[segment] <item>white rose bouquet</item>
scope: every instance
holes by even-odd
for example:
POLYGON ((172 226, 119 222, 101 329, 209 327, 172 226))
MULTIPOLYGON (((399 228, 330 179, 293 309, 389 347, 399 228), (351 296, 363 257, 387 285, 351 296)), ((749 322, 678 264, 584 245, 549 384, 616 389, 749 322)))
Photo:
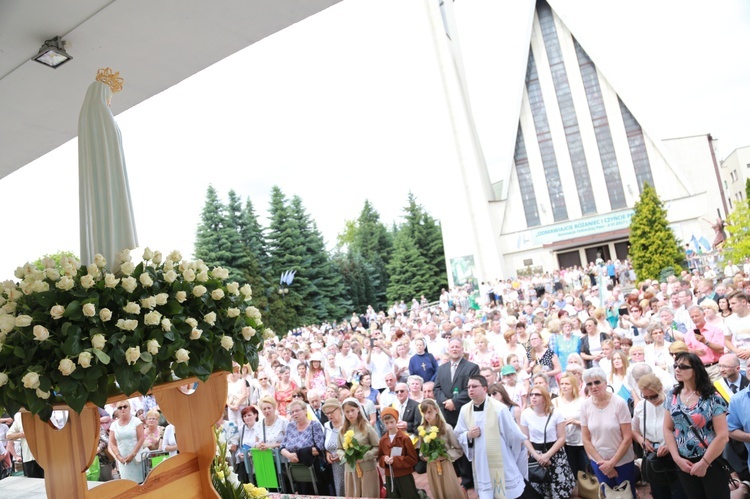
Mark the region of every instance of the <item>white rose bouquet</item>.
POLYGON ((13 413, 22 406, 45 420, 50 418, 53 403, 63 402, 78 412, 90 401, 102 408, 113 389, 112 377, 124 394, 147 393, 156 383, 194 376, 204 380, 214 371, 232 371, 232 361, 257 367, 258 356, 265 334, 259 311, 249 303, 252 295, 249 286, 227 281, 229 272, 219 267, 211 269, 201 261, 183 261, 180 252, 174 251, 165 257, 146 248, 143 262, 135 265, 127 250, 120 254, 121 274, 116 276, 108 271, 103 257, 96 255, 94 264, 84 267, 75 259, 63 257, 58 264, 47 258, 42 269, 29 264, 15 270, 18 282, 8 281, 0 284, 0 404, 13 413))

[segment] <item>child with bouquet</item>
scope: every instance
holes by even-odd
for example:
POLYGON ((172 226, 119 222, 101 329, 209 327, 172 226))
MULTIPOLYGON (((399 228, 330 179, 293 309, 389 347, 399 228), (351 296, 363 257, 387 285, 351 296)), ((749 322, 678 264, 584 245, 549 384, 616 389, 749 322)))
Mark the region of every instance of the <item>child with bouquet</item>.
POLYGON ((452 499, 466 496, 466 492, 460 485, 452 463, 464 454, 451 426, 443 418, 437 403, 431 399, 426 399, 419 405, 423 415, 422 423, 418 429, 421 459, 427 462, 427 475, 433 499, 452 499))
POLYGON ((365 416, 364 411, 357 400, 353 398, 347 398, 342 404, 345 420, 339 434, 339 442, 337 454, 341 460, 346 462, 345 471, 345 493, 347 497, 364 497, 375 498, 380 497, 380 480, 375 461, 378 452, 379 438, 376 432, 365 416))

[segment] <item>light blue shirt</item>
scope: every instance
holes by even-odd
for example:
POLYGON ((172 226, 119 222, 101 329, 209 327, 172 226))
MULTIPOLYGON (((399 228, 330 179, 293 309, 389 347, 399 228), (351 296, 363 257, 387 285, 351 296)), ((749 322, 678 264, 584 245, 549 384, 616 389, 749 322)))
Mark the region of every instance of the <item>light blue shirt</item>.
MULTIPOLYGON (((727 417, 728 431, 739 430, 750 433, 750 386, 731 396, 729 404, 729 413, 727 417)), ((744 442, 745 445, 750 453, 750 443, 744 442)), ((750 455, 747 462, 750 467, 750 455)))

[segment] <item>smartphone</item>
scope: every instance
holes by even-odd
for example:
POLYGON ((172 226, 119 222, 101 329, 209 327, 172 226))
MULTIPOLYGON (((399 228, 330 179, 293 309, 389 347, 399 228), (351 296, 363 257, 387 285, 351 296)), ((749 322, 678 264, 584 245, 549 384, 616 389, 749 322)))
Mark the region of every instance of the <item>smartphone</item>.
POLYGON ((619 315, 622 316, 628 315, 629 311, 627 308, 620 308, 619 311, 619 315))
POLYGON ((373 347, 375 342, 374 338, 370 338, 370 348, 372 348, 373 347))

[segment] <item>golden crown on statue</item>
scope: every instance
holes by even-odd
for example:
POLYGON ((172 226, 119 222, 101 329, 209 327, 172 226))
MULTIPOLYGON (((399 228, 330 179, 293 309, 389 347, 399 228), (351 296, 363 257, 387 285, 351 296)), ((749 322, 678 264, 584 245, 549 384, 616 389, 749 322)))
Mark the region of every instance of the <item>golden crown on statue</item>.
POLYGON ((108 67, 99 69, 97 73, 96 80, 106 84, 110 87, 113 93, 116 93, 121 91, 123 87, 124 79, 119 76, 120 72, 113 72, 111 68, 108 67))

